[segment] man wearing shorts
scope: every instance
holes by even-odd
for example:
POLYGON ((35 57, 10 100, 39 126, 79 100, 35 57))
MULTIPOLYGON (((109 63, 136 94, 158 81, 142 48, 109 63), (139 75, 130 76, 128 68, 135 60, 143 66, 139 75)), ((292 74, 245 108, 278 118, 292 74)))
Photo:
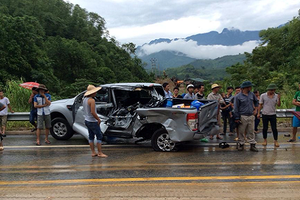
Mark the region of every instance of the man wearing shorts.
MULTIPOLYGON (((2 134, 0 134, 0 150, 1 152, 4 148, 3 147, 3 143, 2 142, 3 138, 2 134)), ((6 106, 1 103, 0 104, 0 111, 4 110, 6 107, 6 106)), ((0 132, 1 133, 1 129, 0 132)))
MULTIPOLYGON (((293 136, 292 137, 288 142, 294 142, 296 141, 297 127, 300 127, 300 120, 295 116, 293 117, 293 121, 292 125, 293 127, 292 132, 293 136)), ((300 112, 300 91, 297 91, 294 96, 292 104, 296 106, 296 111, 300 112)), ((299 90, 300 88, 300 82, 299 84, 299 90)))
POLYGON ((102 88, 100 87, 96 87, 92 85, 87 86, 87 91, 84 95, 83 106, 85 121, 85 125, 87 126, 89 134, 89 143, 92 153, 92 157, 97 157, 106 158, 107 156, 102 152, 101 145, 103 136, 100 127, 101 120, 97 114, 96 106, 94 98, 99 90, 102 88), (97 139, 97 143, 98 155, 95 151, 94 142, 95 136, 96 135, 97 139))
POLYGON ((34 96, 34 107, 37 108, 37 130, 36 134, 37 136, 36 145, 40 146, 40 133, 42 128, 43 130, 44 126, 44 121, 45 123, 45 142, 46 144, 50 144, 50 141, 48 140, 49 130, 51 127, 51 123, 50 110, 49 106, 51 105, 51 95, 47 93, 45 93, 49 90, 42 84, 41 83, 37 89, 38 93, 38 94, 34 96))
POLYGON ((1 111, 0 112, 0 123, 1 127, 0 131, 2 131, 2 133, 1 133, 4 138, 6 136, 5 131, 6 133, 6 125, 7 121, 8 107, 13 114, 14 112, 11 107, 10 102, 8 98, 4 96, 4 93, 1 89, 0 91, 0 103, 4 105, 6 107, 1 111))

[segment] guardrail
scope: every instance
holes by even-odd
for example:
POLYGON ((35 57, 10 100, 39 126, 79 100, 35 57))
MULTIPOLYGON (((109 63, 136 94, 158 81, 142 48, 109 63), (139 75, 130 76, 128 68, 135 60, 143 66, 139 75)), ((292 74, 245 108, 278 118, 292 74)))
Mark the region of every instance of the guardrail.
POLYGON ((295 109, 277 109, 276 112, 276 116, 279 118, 292 118, 294 116, 291 112, 291 111, 295 111, 295 109))
MULTIPOLYGON (((29 121, 29 118, 30 112, 17 112, 13 113, 8 113, 7 121, 29 121)), ((289 111, 294 111, 294 109, 277 109, 276 112, 277 117, 280 118, 292 118, 293 116, 293 114, 289 111)))
POLYGON ((12 113, 8 113, 7 120, 10 121, 29 121, 30 112, 16 112, 12 113))

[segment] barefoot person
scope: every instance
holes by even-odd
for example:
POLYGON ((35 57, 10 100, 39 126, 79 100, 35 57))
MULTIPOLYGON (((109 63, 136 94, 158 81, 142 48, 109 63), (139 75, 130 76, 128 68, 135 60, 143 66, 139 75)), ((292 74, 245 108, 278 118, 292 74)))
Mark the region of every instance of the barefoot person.
MULTIPOLYGON (((1 152, 4 148, 3 147, 3 142, 2 144, 3 137, 0 129, 0 150, 1 152)), ((0 111, 4 110, 6 107, 6 106, 1 103, 0 104, 0 111)))
POLYGON ((51 100, 51 96, 49 93, 45 93, 49 90, 42 84, 41 83, 37 89, 38 90, 38 94, 34 96, 34 107, 37 108, 37 130, 36 134, 37 136, 36 145, 41 145, 40 142, 40 137, 41 129, 43 129, 44 127, 44 123, 45 121, 45 143, 47 144, 51 144, 48 138, 49 132, 50 127, 51 129, 51 121, 50 110, 51 100))
POLYGON ((92 153, 92 157, 96 157, 96 156, 104 158, 108 156, 104 154, 103 154, 101 149, 101 145, 103 136, 101 131, 100 126, 101 121, 97 114, 95 102, 94 97, 95 97, 97 92, 102 88, 100 87, 96 87, 92 85, 87 86, 87 91, 84 95, 83 105, 85 121, 85 125, 87 126, 89 134, 89 143, 92 153), (98 155, 95 151, 94 142, 95 136, 96 135, 97 139, 97 143, 98 155))
MULTIPOLYGON (((274 93, 277 88, 275 84, 271 83, 268 87, 266 93, 264 93, 260 96, 258 113, 260 113, 261 109, 262 109, 263 132, 263 137, 264 139, 263 146, 267 146, 267 136, 268 124, 270 121, 272 132, 273 132, 274 144, 275 147, 279 147, 278 140, 277 122, 276 115, 276 105, 279 106, 281 105, 280 96, 281 95, 274 93)), ((257 118, 259 119, 261 114, 257 114, 257 118)))
POLYGON ((1 111, 0 112, 0 123, 1 127, 0 132, 2 128, 2 133, 1 133, 4 138, 6 135, 6 126, 7 120, 8 108, 10 109, 11 113, 14 113, 10 104, 10 102, 8 98, 4 96, 4 94, 3 90, 0 90, 0 103, 4 105, 6 107, 1 111))

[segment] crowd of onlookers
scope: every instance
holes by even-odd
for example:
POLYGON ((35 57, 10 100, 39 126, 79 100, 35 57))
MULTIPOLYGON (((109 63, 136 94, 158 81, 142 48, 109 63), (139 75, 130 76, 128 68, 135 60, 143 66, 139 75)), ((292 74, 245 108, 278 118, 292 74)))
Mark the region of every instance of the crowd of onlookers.
MULTIPOLYGON (((260 118, 262 118, 263 128, 262 132, 264 140, 263 145, 267 146, 267 136, 268 126, 270 122, 273 135, 275 147, 279 147, 276 114, 276 106, 281 106, 280 94, 276 93, 277 86, 272 82, 266 89, 266 92, 260 95, 259 91, 251 92, 253 86, 250 81, 245 81, 238 87, 227 87, 226 93, 220 93, 221 85, 215 84, 211 84, 211 92, 205 98, 205 87, 202 83, 196 86, 192 84, 188 84, 186 88, 187 93, 180 95, 178 87, 173 88, 173 94, 170 90, 170 85, 164 82, 163 86, 166 99, 179 98, 195 100, 201 100, 205 99, 218 101, 218 107, 220 111, 217 116, 219 126, 222 127, 221 118, 223 121, 223 130, 215 136, 219 140, 223 139, 221 135, 227 135, 227 125, 229 125, 229 136, 237 135, 234 140, 238 142, 238 151, 244 150, 244 145, 247 141, 250 145, 250 150, 257 152, 255 136, 258 132, 258 126, 260 122, 260 118)), ((45 85, 41 84, 37 87, 33 87, 31 95, 27 103, 31 104, 30 122, 34 127, 32 132, 36 131, 36 145, 40 145, 40 133, 45 123, 45 143, 50 144, 48 137, 51 126, 50 108, 51 102, 51 96, 45 85)), ((106 157, 101 150, 101 146, 102 134, 99 128, 100 120, 96 113, 94 97, 96 93, 102 87, 88 86, 83 105, 85 110, 86 124, 89 130, 90 138, 89 142, 92 150, 93 156, 106 157), (97 136, 98 146, 98 154, 95 153, 93 143, 95 135, 97 136)), ((4 92, 0 89, 0 150, 3 150, 2 140, 5 136, 8 110, 8 107, 13 114, 13 111, 8 98, 4 96, 4 92)), ((288 142, 296 142, 297 127, 300 127, 300 120, 296 114, 293 118, 293 124, 292 137, 288 142)), ((300 91, 297 91, 293 99, 293 103, 296 107, 296 112, 300 112, 300 91)), ((213 140, 213 134, 209 137, 213 140)), ((299 87, 300 90, 300 82, 299 87)))
MULTIPOLYGON (((220 93, 221 86, 217 84, 211 84, 211 91, 205 99, 204 93, 205 87, 202 83, 196 86, 192 84, 188 84, 186 88, 186 94, 179 95, 179 88, 175 87, 172 94, 168 83, 163 84, 166 98, 178 98, 200 100, 206 99, 209 100, 214 100, 218 101, 220 111, 218 115, 218 123, 221 128, 221 118, 223 122, 223 130, 215 136, 219 140, 223 139, 221 135, 227 135, 227 128, 229 125, 229 136, 237 135, 234 140, 238 142, 238 150, 240 151, 244 150, 244 146, 245 142, 249 142, 251 151, 258 151, 256 145, 255 134, 258 134, 258 126, 262 117, 263 129, 262 131, 264 140, 263 146, 267 146, 267 134, 269 122, 270 122, 274 140, 274 146, 279 148, 276 113, 276 106, 281 106, 280 94, 276 93, 277 86, 272 82, 266 89, 266 92, 260 95, 259 91, 251 92, 253 85, 250 81, 245 81, 239 86, 234 88, 230 86, 226 88, 226 92, 220 93)), ((297 129, 300 125, 300 120, 294 115, 293 122, 293 137, 287 142, 295 142, 296 140, 297 129)), ((294 95, 293 103, 296 107, 296 111, 300 111, 300 90, 294 95)), ((209 139, 213 139, 212 135, 209 139)))

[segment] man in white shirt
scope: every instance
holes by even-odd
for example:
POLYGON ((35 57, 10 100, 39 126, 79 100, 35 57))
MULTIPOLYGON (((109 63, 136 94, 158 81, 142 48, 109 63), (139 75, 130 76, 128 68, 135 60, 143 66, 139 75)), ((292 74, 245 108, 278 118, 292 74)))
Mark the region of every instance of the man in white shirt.
POLYGON ((4 105, 6 107, 1 111, 0 112, 0 122, 2 130, 2 136, 6 137, 5 131, 6 133, 6 125, 7 121, 8 107, 13 114, 14 112, 10 104, 10 102, 8 98, 4 96, 4 93, 1 89, 0 91, 0 103, 4 105))
POLYGON ((263 133, 263 137, 264 139, 263 146, 267 146, 267 136, 268 124, 270 120, 270 122, 273 134, 274 141, 274 145, 275 147, 279 147, 278 138, 277 124, 276 111, 276 106, 281 106, 280 95, 275 93, 276 88, 278 87, 273 83, 271 83, 268 87, 267 89, 268 91, 260 96, 258 113, 257 117, 260 118, 260 112, 262 108, 263 133))
MULTIPOLYGON (((4 150, 2 141, 3 139, 2 133, 1 135, 0 133, 0 151, 4 150)), ((4 110, 6 108, 1 102, 0 105, 0 111, 4 110)), ((1 130, 0 132, 1 133, 1 130)))

